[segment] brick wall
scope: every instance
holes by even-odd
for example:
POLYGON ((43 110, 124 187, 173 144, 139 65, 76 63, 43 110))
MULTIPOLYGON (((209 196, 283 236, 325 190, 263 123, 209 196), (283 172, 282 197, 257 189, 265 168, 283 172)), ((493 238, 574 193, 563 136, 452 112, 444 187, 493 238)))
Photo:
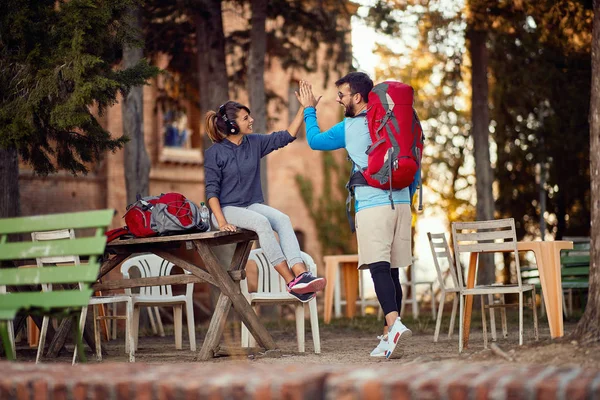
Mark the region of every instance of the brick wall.
POLYGON ((574 367, 554 367, 500 364, 493 365, 452 363, 396 364, 388 361, 371 367, 352 367, 317 365, 282 365, 254 363, 143 364, 109 363, 84 365, 13 363, 1 362, 0 367, 0 399, 154 399, 158 400, 179 399, 359 399, 542 399, 600 399, 600 370, 585 370, 574 367))

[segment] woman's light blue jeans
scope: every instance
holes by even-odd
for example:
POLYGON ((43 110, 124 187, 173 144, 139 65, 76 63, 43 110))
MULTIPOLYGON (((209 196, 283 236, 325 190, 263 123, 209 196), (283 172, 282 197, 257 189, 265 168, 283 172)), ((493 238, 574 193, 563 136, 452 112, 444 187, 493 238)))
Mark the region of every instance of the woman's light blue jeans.
MULTIPOLYGON (((237 227, 253 231, 257 233, 260 245, 270 263, 275 266, 286 260, 289 268, 298 263, 302 263, 301 252, 298 241, 289 217, 285 214, 276 209, 260 203, 256 203, 247 207, 227 206, 223 207, 222 211, 228 223, 237 227), (279 243, 276 238, 275 233, 276 231, 279 237, 279 243)), ((213 214, 212 222, 216 226, 218 226, 213 214)))

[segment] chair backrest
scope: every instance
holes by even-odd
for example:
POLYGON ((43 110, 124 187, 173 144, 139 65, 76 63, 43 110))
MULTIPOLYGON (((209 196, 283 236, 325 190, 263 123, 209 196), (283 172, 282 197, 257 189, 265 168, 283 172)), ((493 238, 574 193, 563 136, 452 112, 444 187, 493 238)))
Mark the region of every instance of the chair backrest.
POLYGON ((473 252, 482 253, 504 252, 509 251, 513 253, 515 260, 517 281, 520 288, 522 284, 521 279, 521 273, 518 252, 515 225, 513 217, 505 219, 470 222, 456 222, 452 223, 452 235, 454 242, 454 255, 458 279, 460 286, 464 288, 463 276, 460 261, 460 254, 473 252))
POLYGON ((460 285, 457 277, 456 266, 444 233, 432 233, 428 232, 427 234, 438 278, 440 286, 446 290, 451 289, 459 289, 460 285), (448 266, 448 270, 452 280, 452 285, 447 285, 440 263, 440 259, 446 259, 448 266))
MULTIPOLYGON (((31 233, 32 241, 34 242, 52 240, 69 239, 75 239, 74 229, 61 229, 52 231, 34 232, 31 233)), ((36 257, 36 263, 39 268, 46 266, 44 265, 69 264, 80 265, 80 260, 79 256, 70 256, 40 257, 36 257)), ((42 284, 43 291, 52 290, 52 285, 47 285, 42 284)))
MULTIPOLYGON (((32 242, 65 239, 75 239, 74 229, 62 229, 58 230, 38 232, 31 232, 32 242)), ((80 264, 79 256, 75 255, 70 255, 66 256, 44 257, 36 258, 37 267, 42 267, 46 264, 69 263, 80 264)))
MULTIPOLYGON (((139 273, 141 278, 166 276, 170 275, 174 264, 152 253, 149 253, 131 257, 122 263, 121 272, 125 279, 132 277, 130 272, 132 268, 136 269, 139 273)), ((157 297, 173 297, 172 285, 160 285, 156 286, 140 287, 139 295, 157 297)), ((186 284, 186 296, 191 297, 193 294, 194 283, 186 284)), ((132 294, 131 289, 124 289, 127 296, 132 294)), ((190 272, 183 270, 185 274, 190 274, 190 272)))
MULTIPOLYGON (((285 281, 268 261, 262 249, 256 249, 251 251, 249 257, 249 261, 253 261, 257 264, 258 272, 258 280, 257 293, 287 293, 287 289, 285 281)), ((317 274, 317 268, 316 264, 311 256, 304 252, 301 252, 302 259, 306 266, 307 270, 316 276, 317 274)), ((243 292, 244 290, 247 294, 247 284, 244 279, 241 283, 243 292)))
POLYGON ((112 220, 114 210, 95 211, 0 219, 0 261, 5 260, 10 261, 35 259, 40 258, 74 256, 87 258, 86 263, 76 268, 68 266, 59 266, 40 268, 0 268, 0 285, 30 285, 60 283, 84 283, 85 290, 64 290, 56 292, 40 292, 0 293, 0 318, 22 309, 36 308, 45 311, 55 308, 65 308, 82 307, 87 305, 92 292, 87 286, 96 280, 100 264, 97 258, 103 254, 106 243, 105 231, 112 220), (16 237, 25 238, 23 234, 41 231, 47 231, 95 228, 94 236, 72 239, 65 239, 42 241, 8 241, 16 237))

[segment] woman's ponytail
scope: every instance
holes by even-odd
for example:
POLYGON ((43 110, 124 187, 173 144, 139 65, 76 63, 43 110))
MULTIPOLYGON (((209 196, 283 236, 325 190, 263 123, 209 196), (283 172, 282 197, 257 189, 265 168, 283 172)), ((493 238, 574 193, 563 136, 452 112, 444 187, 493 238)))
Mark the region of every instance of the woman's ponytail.
POLYGON ((213 143, 217 143, 222 141, 225 136, 219 128, 218 125, 218 120, 219 122, 218 116, 216 112, 211 110, 206 113, 205 122, 207 132, 210 139, 213 143))

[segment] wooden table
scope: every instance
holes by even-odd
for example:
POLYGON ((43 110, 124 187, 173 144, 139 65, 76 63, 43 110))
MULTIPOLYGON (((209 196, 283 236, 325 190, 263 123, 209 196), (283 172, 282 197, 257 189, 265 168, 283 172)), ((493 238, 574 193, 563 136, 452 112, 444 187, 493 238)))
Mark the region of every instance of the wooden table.
POLYGON ((277 348, 276 344, 240 291, 239 281, 245 277, 245 266, 251 249, 252 241, 258 239, 254 232, 242 230, 234 233, 218 231, 182 235, 120 240, 115 240, 107 245, 107 251, 116 255, 102 263, 99 275, 100 279, 134 253, 151 252, 190 272, 193 275, 177 275, 147 278, 110 280, 94 285, 94 290, 109 290, 170 284, 183 284, 201 282, 208 282, 221 290, 205 340, 198 354, 197 360, 209 360, 219 351, 219 345, 230 308, 234 307, 244 323, 260 345, 268 350, 277 348), (237 243, 230 268, 223 268, 212 250, 213 246, 237 243), (176 254, 182 243, 186 244, 187 248, 195 248, 206 267, 206 271, 189 261, 183 259, 176 254))
MULTIPOLYGON (((560 337, 564 336, 562 300, 563 293, 561 279, 560 251, 573 248, 573 241, 523 241, 517 243, 517 247, 518 251, 523 252, 530 251, 534 252, 537 267, 539 271, 540 281, 550 329, 550 333, 552 338, 560 337)), ((473 298, 472 295, 466 296, 464 315, 463 345, 466 349, 468 344, 473 298)), ((478 256, 479 253, 474 252, 470 254, 470 258, 466 288, 470 289, 475 286, 475 279, 478 256)), ((503 252, 510 252, 510 250, 506 250, 503 252)))
POLYGON ((357 254, 351 255, 339 255, 325 256, 324 258, 326 269, 326 277, 328 284, 325 289, 324 314, 324 323, 329 324, 332 316, 332 309, 334 302, 334 294, 338 297, 337 306, 335 312, 338 319, 341 315, 341 311, 339 308, 340 300, 339 302, 340 291, 338 273, 341 266, 343 270, 346 298, 346 316, 350 318, 354 316, 356 309, 356 305, 358 286, 358 274, 359 272, 357 268, 358 258, 357 254), (345 265, 343 263, 350 263, 345 265))

